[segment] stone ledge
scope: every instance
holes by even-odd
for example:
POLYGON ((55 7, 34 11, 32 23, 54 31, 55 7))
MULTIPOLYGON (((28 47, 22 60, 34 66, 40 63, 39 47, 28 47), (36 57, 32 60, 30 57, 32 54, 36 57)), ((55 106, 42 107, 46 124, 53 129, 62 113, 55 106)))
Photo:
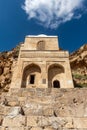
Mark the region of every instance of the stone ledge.
POLYGON ((2 125, 4 127, 26 127, 24 126, 32 128, 33 127, 42 128, 49 127, 49 126, 53 128, 54 129, 62 128, 63 130, 63 128, 70 129, 75 129, 73 128, 80 129, 87 129, 87 118, 79 118, 63 117, 52 117, 36 116, 29 116, 27 117, 19 115, 20 116, 17 116, 13 118, 12 118, 8 116, 4 118, 2 125))

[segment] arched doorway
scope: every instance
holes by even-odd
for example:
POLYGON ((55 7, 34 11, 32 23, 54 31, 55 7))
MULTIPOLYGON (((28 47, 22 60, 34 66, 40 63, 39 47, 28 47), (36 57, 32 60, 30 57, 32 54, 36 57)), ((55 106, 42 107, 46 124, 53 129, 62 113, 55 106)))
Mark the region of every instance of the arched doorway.
POLYGON ((53 83, 53 88, 60 88, 60 82, 58 80, 54 80, 53 83))
POLYGON ((29 86, 31 87, 34 86, 32 87, 36 86, 35 87, 39 85, 39 83, 41 76, 41 70, 39 66, 35 64, 31 64, 27 66, 26 66, 23 72, 22 81, 22 85, 21 86, 22 88, 29 87, 29 86))
POLYGON ((49 88, 53 87, 53 86, 58 88, 61 87, 61 82, 62 76, 60 75, 63 75, 65 70, 64 71, 64 67, 62 65, 58 64, 53 64, 49 66, 48 71, 48 86, 49 88))

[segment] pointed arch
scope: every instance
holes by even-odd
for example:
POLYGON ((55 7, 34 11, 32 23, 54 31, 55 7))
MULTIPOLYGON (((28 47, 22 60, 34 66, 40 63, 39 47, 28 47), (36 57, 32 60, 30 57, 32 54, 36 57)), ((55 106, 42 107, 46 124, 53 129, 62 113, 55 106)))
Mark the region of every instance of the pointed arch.
POLYGON ((38 86, 38 78, 40 78, 41 72, 41 68, 36 64, 33 63, 28 65, 24 68, 22 79, 22 83, 21 87, 24 88, 25 88, 30 85, 36 85, 37 84, 38 86))
MULTIPOLYGON (((55 84, 59 82, 60 83, 59 79, 60 81, 59 76, 60 78, 61 74, 65 72, 65 70, 63 66, 59 64, 53 64, 49 66, 48 71, 48 87, 53 87, 53 82, 55 79, 59 81, 58 82, 54 82, 55 84)), ((61 87, 61 86, 60 85, 60 87, 61 87)))

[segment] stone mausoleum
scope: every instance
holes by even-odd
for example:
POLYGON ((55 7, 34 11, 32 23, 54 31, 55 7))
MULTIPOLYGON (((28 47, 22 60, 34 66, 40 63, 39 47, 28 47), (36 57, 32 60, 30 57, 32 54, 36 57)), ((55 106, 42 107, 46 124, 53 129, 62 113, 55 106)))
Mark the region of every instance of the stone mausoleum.
POLYGON ((26 36, 24 43, 25 44, 22 44, 20 49, 17 66, 16 66, 14 71, 12 80, 11 87, 16 88, 73 88, 73 84, 71 72, 69 61, 69 54, 67 51, 63 51, 59 49, 58 37, 56 36, 49 36, 43 35, 40 35, 36 36, 26 36))

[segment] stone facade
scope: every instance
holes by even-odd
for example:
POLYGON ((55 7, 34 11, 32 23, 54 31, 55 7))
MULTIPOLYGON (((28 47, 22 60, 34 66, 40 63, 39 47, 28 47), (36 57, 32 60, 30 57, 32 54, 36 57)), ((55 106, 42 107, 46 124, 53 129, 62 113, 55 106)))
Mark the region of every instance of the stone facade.
POLYGON ((25 43, 21 45, 17 66, 15 67, 10 90, 7 94, 3 92, 1 96, 0 94, 0 130, 87 130, 87 89, 77 89, 73 87, 73 85, 70 67, 69 62, 69 55, 67 51, 60 51, 58 46, 56 45, 58 44, 57 37, 52 37, 42 36, 43 35, 35 37, 29 36, 25 38, 25 43))
POLYGON ((56 36, 50 36, 41 35, 37 36, 27 36, 25 39, 24 45, 23 43, 21 46, 17 65, 14 71, 11 86, 11 88, 73 88, 73 84, 71 72, 69 61, 69 55, 67 51, 60 51, 58 41, 58 37, 56 36))

